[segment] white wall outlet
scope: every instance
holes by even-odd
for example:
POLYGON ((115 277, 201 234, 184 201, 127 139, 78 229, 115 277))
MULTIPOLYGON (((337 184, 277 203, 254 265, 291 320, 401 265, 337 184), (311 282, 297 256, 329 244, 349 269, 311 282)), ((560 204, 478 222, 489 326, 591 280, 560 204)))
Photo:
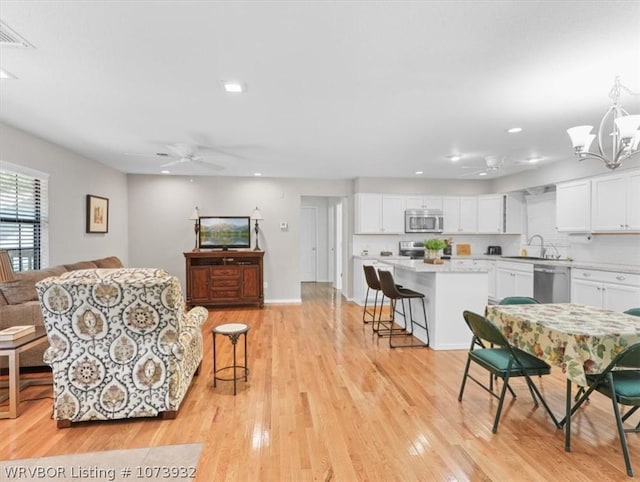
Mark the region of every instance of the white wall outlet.
POLYGON ((288 230, 288 223, 284 221, 281 221, 280 224, 280 228, 283 232, 284 231, 288 230))

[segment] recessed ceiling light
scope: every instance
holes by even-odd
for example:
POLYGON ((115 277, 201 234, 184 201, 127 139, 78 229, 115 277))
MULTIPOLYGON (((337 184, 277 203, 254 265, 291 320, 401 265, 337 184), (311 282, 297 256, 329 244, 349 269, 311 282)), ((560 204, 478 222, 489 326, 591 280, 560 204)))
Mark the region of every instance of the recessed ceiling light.
POLYGON ((416 171, 415 174, 418 175, 422 175, 423 173, 423 171, 416 171))
POLYGON ((447 156, 447 160, 448 159, 453 162, 455 162, 459 161, 462 157, 461 155, 454 155, 456 154, 447 156))
POLYGON ((162 170, 161 173, 164 174, 170 174, 170 171, 168 170, 162 170))
POLYGON ((489 173, 485 172, 482 172, 477 175, 481 176, 485 176, 489 173))
POLYGON ((225 82, 223 83, 225 91, 229 93, 242 93, 245 91, 245 87, 242 83, 238 82, 232 82, 228 81, 230 82, 225 82))
POLYGON ((507 131, 506 132, 511 134, 516 133, 518 133, 522 131, 523 129, 520 127, 514 127, 507 129, 507 131))
POLYGON ((542 158, 540 157, 532 157, 525 159, 530 163, 536 163, 542 160, 542 158))
POLYGON ((261 174, 263 173, 257 172, 253 174, 255 175, 254 176, 258 177, 263 175, 261 174))
POLYGON ((17 77, 9 72, 5 70, 0 68, 0 79, 16 79, 17 77))

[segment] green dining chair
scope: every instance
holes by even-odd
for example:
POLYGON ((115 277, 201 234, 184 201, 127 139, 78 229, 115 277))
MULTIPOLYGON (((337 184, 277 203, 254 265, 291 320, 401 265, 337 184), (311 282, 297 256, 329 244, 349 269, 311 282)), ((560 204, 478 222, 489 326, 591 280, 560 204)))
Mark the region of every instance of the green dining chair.
POLYGON ((640 307, 636 307, 638 308, 632 308, 625 311, 624 313, 627 314, 640 317, 640 307))
POLYGON ((492 432, 497 433, 498 426, 507 389, 516 397, 509 384, 509 379, 524 376, 535 405, 538 406, 538 398, 558 428, 559 423, 547 404, 531 377, 536 376, 548 375, 552 369, 547 363, 527 353, 512 346, 498 328, 490 321, 484 317, 470 311, 464 311, 463 316, 473 335, 468 355, 458 399, 461 402, 467 379, 472 380, 499 401, 493 425, 492 432), (499 395, 493 391, 493 387, 488 387, 469 373, 470 365, 472 361, 490 372, 490 374, 503 380, 503 385, 499 395), (483 341, 491 344, 492 348, 487 348, 483 341))
POLYGON ((499 303, 499 305, 503 305, 524 304, 540 304, 536 299, 530 297, 516 296, 506 297, 502 299, 499 303))
MULTIPOLYGON (((627 348, 619 354, 601 374, 587 375, 588 388, 571 410, 571 415, 585 402, 593 391, 597 391, 611 399, 627 473, 630 477, 634 475, 630 460, 626 437, 626 433, 632 432, 636 433, 640 432, 640 423, 632 428, 625 428, 624 423, 640 406, 640 368, 640 342, 627 348), (623 416, 620 414, 619 404, 634 407, 623 416)), ((567 436, 570 444, 570 432, 567 436)))

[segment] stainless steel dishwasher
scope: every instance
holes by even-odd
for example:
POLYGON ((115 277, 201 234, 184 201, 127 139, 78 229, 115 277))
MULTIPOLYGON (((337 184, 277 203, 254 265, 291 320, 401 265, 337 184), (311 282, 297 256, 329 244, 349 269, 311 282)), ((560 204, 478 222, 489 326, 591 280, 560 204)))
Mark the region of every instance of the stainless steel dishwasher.
POLYGON ((570 301, 570 268, 565 266, 560 266, 552 264, 534 264, 534 298, 541 303, 566 303, 570 301))

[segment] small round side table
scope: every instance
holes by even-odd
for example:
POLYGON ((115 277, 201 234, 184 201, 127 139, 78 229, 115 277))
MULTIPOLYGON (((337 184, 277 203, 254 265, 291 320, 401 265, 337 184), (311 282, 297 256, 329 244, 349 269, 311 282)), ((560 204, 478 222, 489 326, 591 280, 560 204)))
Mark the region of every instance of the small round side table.
POLYGON ((248 325, 240 323, 229 323, 216 326, 212 329, 213 343, 213 384, 215 388, 217 380, 226 381, 233 381, 234 392, 234 396, 237 394, 236 387, 237 380, 244 378, 247 382, 249 372, 247 360, 247 333, 250 327, 248 325), (217 368, 216 351, 216 335, 223 335, 228 337, 231 341, 233 349, 233 364, 225 367, 217 368), (244 365, 238 365, 236 358, 236 347, 240 335, 244 335, 244 365), (233 369, 233 377, 219 377, 217 374, 222 371, 233 369), (237 370, 241 372, 238 374, 237 370))

